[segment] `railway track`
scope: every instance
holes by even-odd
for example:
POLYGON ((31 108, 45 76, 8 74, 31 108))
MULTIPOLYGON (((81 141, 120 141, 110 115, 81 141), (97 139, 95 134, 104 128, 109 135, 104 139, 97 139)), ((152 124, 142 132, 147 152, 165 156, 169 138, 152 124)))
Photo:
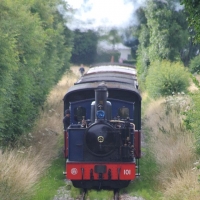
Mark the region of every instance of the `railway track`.
MULTIPOLYGON (((58 193, 54 198, 53 200, 87 200, 87 191, 83 191, 82 194, 75 198, 71 197, 70 192, 70 188, 62 187, 58 190, 58 193)), ((105 200, 145 200, 141 197, 131 196, 128 194, 120 194, 119 191, 113 191, 113 198, 111 199, 106 199, 106 198, 105 196, 105 200)), ((94 200, 98 200, 98 196, 97 198, 94 200)))
POLYGON ((86 200, 86 196, 87 190, 83 190, 81 197, 81 199, 79 200, 86 200))
MULTIPOLYGON (((114 190, 113 193, 113 200, 122 200, 120 197, 119 190, 114 190)), ((83 190, 82 194, 81 195, 79 200, 86 200, 86 198, 87 190, 83 190)))
MULTIPOLYGON (((113 196, 112 200, 141 200, 145 200, 141 197, 134 197, 127 194, 121 194, 120 195, 119 190, 114 190, 113 192, 113 196)), ((76 198, 76 200, 87 200, 87 191, 85 191, 87 190, 83 191, 80 197, 81 198, 76 198)), ((94 200, 98 200, 98 196, 97 198, 94 200)), ((104 198, 106 199, 104 200, 108 200, 108 199, 104 198)), ((110 200, 111 200, 110 198, 109 200, 110 200)))
POLYGON ((114 191, 114 195, 113 200, 120 200, 119 190, 114 190, 113 193, 114 191))

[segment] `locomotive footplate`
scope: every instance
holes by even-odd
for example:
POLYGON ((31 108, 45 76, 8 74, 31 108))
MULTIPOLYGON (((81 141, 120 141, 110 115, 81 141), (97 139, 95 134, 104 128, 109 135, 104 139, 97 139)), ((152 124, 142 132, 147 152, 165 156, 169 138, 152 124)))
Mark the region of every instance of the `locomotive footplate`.
POLYGON ((126 163, 110 163, 106 164, 102 163, 85 163, 71 162, 67 162, 66 169, 67 175, 66 173, 66 178, 72 180, 134 180, 136 176, 136 165, 134 162, 126 163))

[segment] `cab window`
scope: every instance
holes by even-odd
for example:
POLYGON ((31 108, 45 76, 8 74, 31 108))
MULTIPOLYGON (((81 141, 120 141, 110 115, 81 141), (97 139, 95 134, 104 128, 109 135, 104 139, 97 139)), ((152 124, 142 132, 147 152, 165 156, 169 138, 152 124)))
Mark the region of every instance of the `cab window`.
POLYGON ((74 109, 74 121, 79 122, 81 122, 83 118, 83 116, 86 116, 86 109, 84 107, 80 106, 75 108, 74 109))
POLYGON ((119 115, 121 119, 127 119, 125 118, 129 117, 129 109, 126 107, 121 107, 123 108, 119 108, 118 111, 118 117, 119 115))

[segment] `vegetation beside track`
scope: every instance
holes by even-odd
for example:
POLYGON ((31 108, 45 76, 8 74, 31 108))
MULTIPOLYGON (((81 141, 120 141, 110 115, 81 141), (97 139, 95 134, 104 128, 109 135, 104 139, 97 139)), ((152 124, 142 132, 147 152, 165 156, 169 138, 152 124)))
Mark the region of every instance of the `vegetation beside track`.
POLYGON ((31 200, 49 200, 53 198, 57 193, 58 188, 65 186, 66 186, 66 183, 64 181, 64 176, 62 173, 63 170, 64 172, 64 162, 63 155, 59 154, 52 163, 51 165, 46 171, 43 176, 38 183, 34 186, 35 188, 36 193, 31 200))
MULTIPOLYGON (((190 98, 185 95, 178 95, 172 96, 166 102, 166 99, 152 100, 147 95, 143 95, 143 125, 142 125, 145 143, 142 149, 142 158, 140 162, 140 170, 141 176, 134 181, 126 188, 122 190, 120 194, 127 193, 131 196, 135 196, 142 197, 146 200, 174 199, 182 199, 177 195, 181 194, 193 199, 197 197, 199 189, 197 165, 193 165, 196 160, 194 148, 195 144, 192 135, 184 129, 182 110, 180 106, 181 102, 185 102, 183 105, 183 111, 190 103, 190 98), (189 187, 194 184, 193 190, 184 190, 185 187, 189 187), (192 164, 186 166, 185 163, 192 164), (173 153, 168 156, 171 151, 173 153)), ((1 169, 9 166, 8 172, 13 181, 17 179, 18 184, 11 185, 9 179, 5 179, 6 175, 0 178, 0 190, 5 192, 0 193, 2 200, 12 199, 15 194, 15 199, 24 200, 29 199, 32 195, 32 200, 41 199, 48 200, 53 199, 60 187, 65 187, 64 177, 62 173, 64 169, 64 165, 62 157, 62 109, 62 98, 68 87, 76 81, 79 75, 78 66, 72 68, 71 72, 67 72, 51 92, 45 105, 44 110, 41 114, 34 132, 30 133, 28 138, 22 138, 21 143, 24 143, 24 148, 14 152, 6 152, 2 155, 8 160, 0 163, 1 169), (10 190, 5 190, 5 187, 2 187, 6 180, 10 190), (27 185, 21 191, 20 187, 27 185), (20 175, 20 169, 24 172, 20 175), (33 176, 26 176, 30 173, 33 176), (12 193, 19 190, 19 193, 12 193), (11 161, 14 168, 10 165, 11 161), (24 174, 26 178, 22 179, 24 174), (18 170, 18 174, 14 172, 18 170)), ((93 199, 98 195, 99 199, 108 199, 114 194, 106 191, 88 191, 88 198, 93 199)), ((80 190, 71 186, 70 193, 73 199, 80 195, 80 190)))

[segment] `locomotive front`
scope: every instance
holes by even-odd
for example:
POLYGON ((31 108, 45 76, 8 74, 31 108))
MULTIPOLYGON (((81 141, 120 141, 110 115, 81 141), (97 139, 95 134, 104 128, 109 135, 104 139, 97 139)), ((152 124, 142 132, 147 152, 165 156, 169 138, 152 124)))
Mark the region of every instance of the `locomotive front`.
MULTIPOLYGON (((95 90, 95 101, 90 102, 90 119, 85 120, 85 116, 80 124, 72 124, 68 129, 67 136, 68 150, 69 152, 66 164, 66 177, 71 180, 74 186, 80 188, 89 189, 93 188, 100 189, 117 189, 127 187, 130 181, 135 179, 137 171, 136 155, 137 149, 135 144, 139 142, 135 136, 139 133, 135 130, 135 126, 129 117, 123 120, 120 116, 112 117, 112 114, 116 108, 116 105, 121 105, 115 100, 108 101, 108 90, 105 84, 101 83, 95 90)), ((70 108, 74 110, 73 103, 70 108)))
POLYGON ((85 154, 85 160, 99 160, 104 159, 105 161, 105 157, 108 156, 116 149, 117 145, 117 141, 116 132, 114 128, 108 123, 111 118, 111 103, 107 101, 108 93, 107 89, 105 85, 100 85, 95 91, 95 100, 96 101, 92 102, 91 109, 91 121, 92 123, 86 131, 85 134, 85 145, 84 145, 86 149, 85 154))

